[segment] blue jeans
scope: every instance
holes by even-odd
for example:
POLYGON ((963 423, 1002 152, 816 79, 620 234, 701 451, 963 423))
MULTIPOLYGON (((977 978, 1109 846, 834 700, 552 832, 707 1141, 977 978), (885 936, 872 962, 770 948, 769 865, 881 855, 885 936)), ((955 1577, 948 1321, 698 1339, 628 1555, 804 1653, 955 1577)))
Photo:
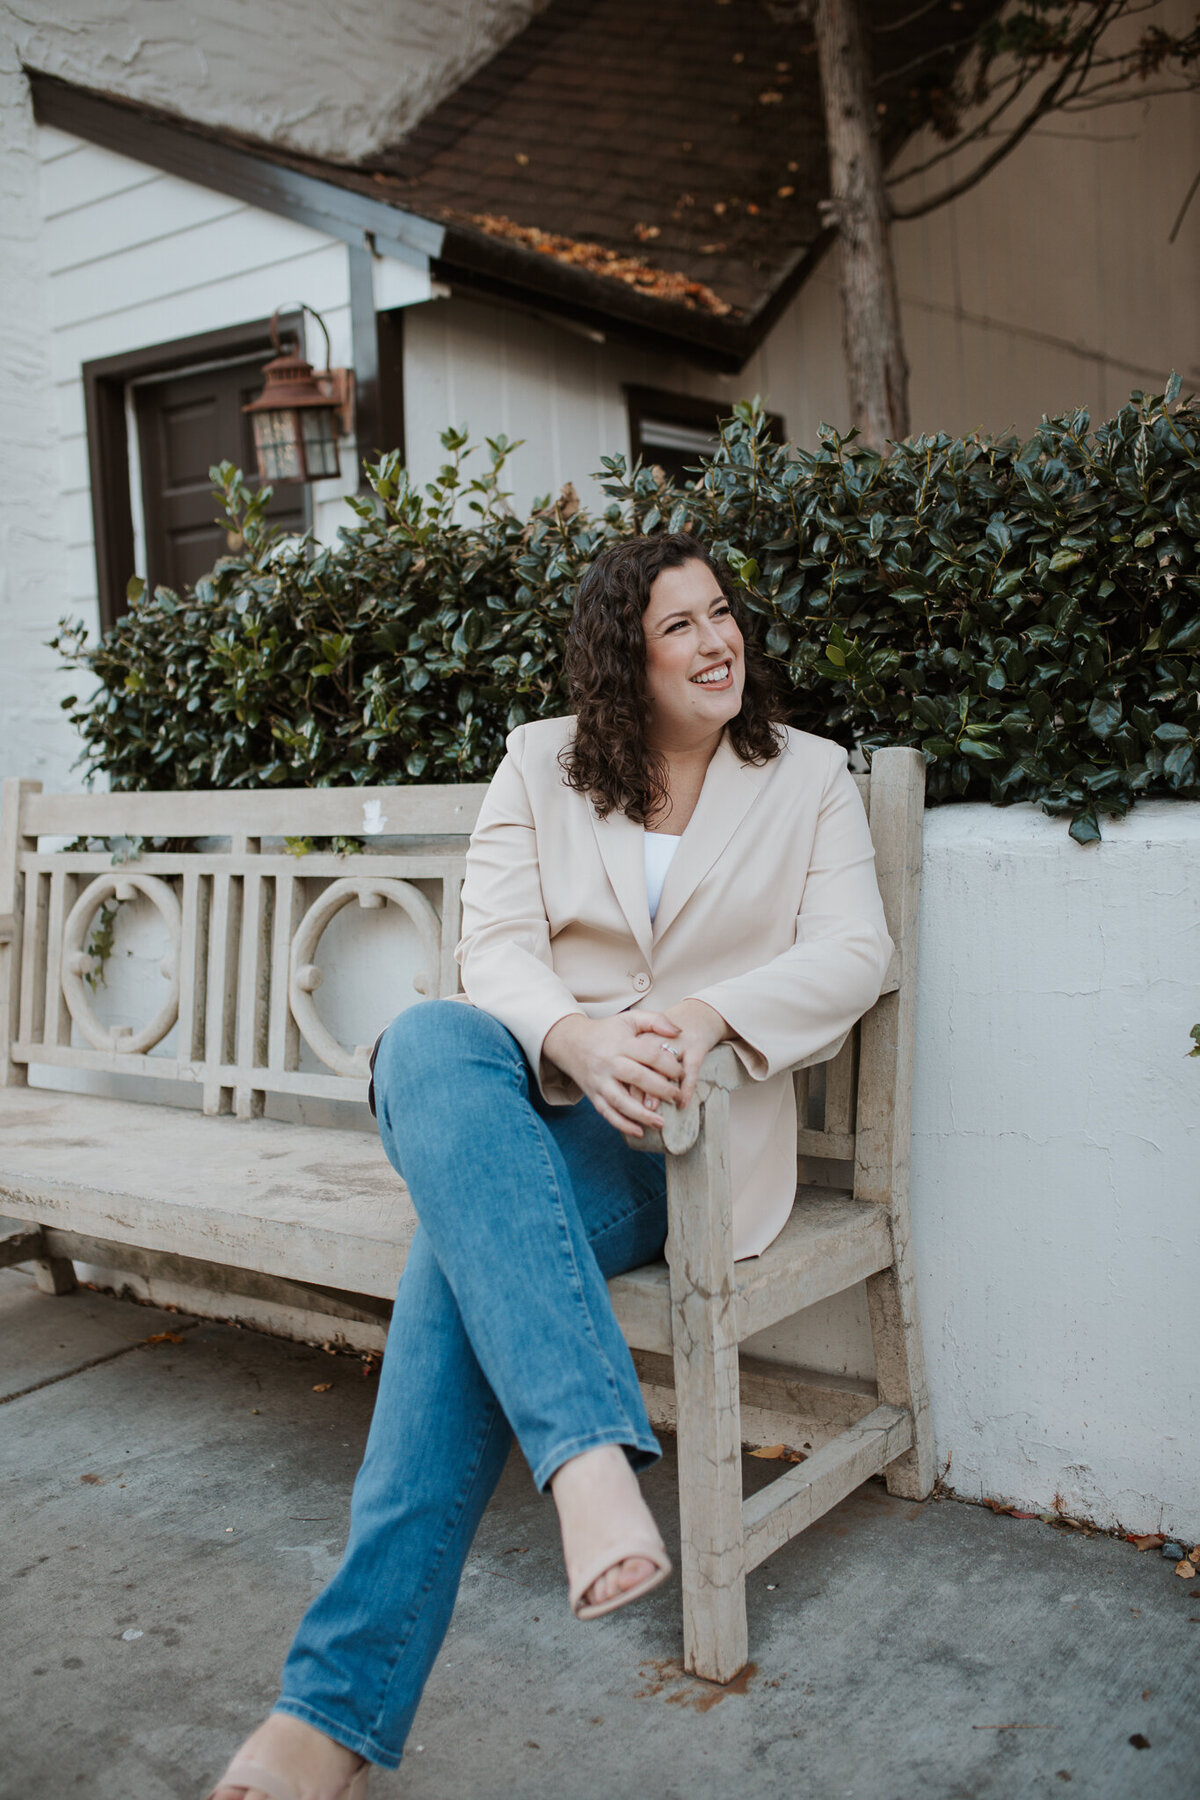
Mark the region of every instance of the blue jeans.
POLYGON ((476 1528, 504 1466, 514 1433, 540 1490, 564 1461, 597 1445, 620 1444, 638 1469, 659 1456, 630 1356, 611 1309, 605 1279, 659 1256, 667 1234, 664 1158, 635 1150, 584 1101, 570 1108, 546 1106, 514 1037, 491 1016, 463 1003, 435 1000, 403 1012, 383 1038, 374 1066, 377 1113, 385 1152, 407 1183, 419 1221, 397 1296, 365 1458, 354 1487, 349 1542, 338 1574, 308 1609, 286 1661, 278 1710, 301 1718, 374 1764, 396 1767, 428 1675, 449 1624, 462 1571, 476 1528))

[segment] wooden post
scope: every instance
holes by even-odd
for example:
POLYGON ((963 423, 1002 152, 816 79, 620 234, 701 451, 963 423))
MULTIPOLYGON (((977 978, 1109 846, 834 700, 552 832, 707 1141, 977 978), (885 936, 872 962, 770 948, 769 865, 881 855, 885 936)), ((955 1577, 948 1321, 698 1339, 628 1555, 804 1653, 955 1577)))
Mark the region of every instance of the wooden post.
POLYGON ((731 1680, 744 1666, 748 1655, 742 1515, 740 1411, 732 1245, 732 1197, 728 1162, 729 1093, 714 1087, 705 1100, 699 1134, 693 1148, 667 1161, 673 1353, 677 1409, 685 1668, 718 1683, 731 1680))
POLYGON ((41 793, 40 781, 9 778, 4 780, 0 802, 0 1086, 27 1086, 27 1066, 12 1061, 11 1048, 18 1033, 22 948, 24 937, 24 878, 17 864, 21 851, 36 848, 36 841, 22 834, 20 817, 25 796, 41 793))
POLYGON ((222 1084, 219 1071, 234 1062, 236 1054, 235 1029, 238 955, 241 926, 242 879, 220 871, 214 875, 209 929, 205 1023, 206 1034, 205 1059, 209 1071, 204 1080, 202 1110, 208 1116, 231 1114, 234 1109, 234 1088, 222 1084))
POLYGON ((917 932, 924 795, 924 762, 919 751, 893 748, 874 753, 870 794, 871 825, 880 884, 887 900, 889 929, 899 953, 899 990, 884 995, 862 1020, 855 1164, 855 1196, 889 1208, 894 1250, 894 1266, 867 1279, 879 1401, 912 1411, 914 1445, 885 1469, 889 1491, 907 1498, 925 1498, 935 1479, 933 1440, 910 1234, 909 1189, 914 1017, 917 967, 917 932))
MULTIPOLYGON (((264 1116, 265 1090, 252 1085, 245 1072, 266 1067, 268 1052, 268 1018, 271 964, 273 884, 259 872, 250 868, 244 878, 236 993, 236 1060, 240 1079, 235 1091, 235 1113, 240 1120, 264 1116)), ((247 837, 241 847, 247 856, 261 854, 261 840, 247 837)))

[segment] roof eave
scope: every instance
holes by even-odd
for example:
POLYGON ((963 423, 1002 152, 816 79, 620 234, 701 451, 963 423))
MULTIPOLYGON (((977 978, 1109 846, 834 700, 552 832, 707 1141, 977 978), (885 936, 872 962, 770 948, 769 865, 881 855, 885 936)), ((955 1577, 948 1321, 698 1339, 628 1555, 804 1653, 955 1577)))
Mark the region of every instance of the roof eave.
POLYGON ((449 224, 442 252, 433 273, 453 287, 550 312, 606 336, 618 336, 663 353, 679 355, 723 373, 736 373, 749 353, 744 320, 723 318, 645 294, 616 281, 481 232, 468 230, 449 224))
POLYGON ((271 156, 263 147, 170 114, 81 87, 27 67, 35 119, 195 184, 230 195, 269 212, 292 219, 360 248, 369 237, 379 252, 404 261, 426 261, 440 256, 446 231, 439 222, 403 210, 329 178, 298 169, 288 160, 271 156))

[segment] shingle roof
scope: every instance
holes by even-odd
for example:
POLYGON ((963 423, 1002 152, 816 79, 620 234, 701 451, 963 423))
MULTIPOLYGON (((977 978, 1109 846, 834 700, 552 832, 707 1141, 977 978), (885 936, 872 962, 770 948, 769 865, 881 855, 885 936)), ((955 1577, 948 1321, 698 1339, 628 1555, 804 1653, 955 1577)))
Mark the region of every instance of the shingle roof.
MULTIPOLYGON (((467 233, 521 247, 528 259, 551 257, 657 300, 662 310, 724 324, 709 340, 744 341, 824 238, 817 205, 828 193, 824 126, 812 29, 791 0, 554 0, 532 23, 403 139, 361 164, 396 201, 467 233)), ((923 8, 905 0, 869 0, 887 148, 902 142, 911 113, 910 78, 888 79, 886 69, 904 70, 921 52, 960 42, 995 5, 977 0, 937 0, 923 8)))
MULTIPOLYGON (((406 135, 357 164, 330 162, 178 118, 165 166, 196 159, 196 180, 215 179, 190 143, 221 144, 368 200, 379 242, 388 221, 435 221, 444 230, 435 272, 457 285, 534 304, 735 370, 765 334, 828 241, 818 210, 828 191, 824 125, 813 36, 803 0, 552 0, 532 22, 406 135)), ((945 80, 974 29, 995 10, 996 0, 864 0, 871 31, 885 152, 894 152, 912 127, 916 81, 945 80), (912 65, 940 52, 918 78, 912 65)), ((93 95, 91 111, 162 123, 166 115, 128 101, 93 95)), ((35 75, 43 106, 67 85, 35 75)))
POLYGON ((498 217, 619 252, 657 269, 679 272, 719 296, 719 304, 693 300, 702 310, 753 312, 791 258, 819 235, 816 200, 826 192, 824 135, 810 30, 777 24, 756 0, 719 5, 707 0, 555 0, 543 14, 401 142, 372 159, 371 166, 402 184, 408 204, 439 217, 498 217))

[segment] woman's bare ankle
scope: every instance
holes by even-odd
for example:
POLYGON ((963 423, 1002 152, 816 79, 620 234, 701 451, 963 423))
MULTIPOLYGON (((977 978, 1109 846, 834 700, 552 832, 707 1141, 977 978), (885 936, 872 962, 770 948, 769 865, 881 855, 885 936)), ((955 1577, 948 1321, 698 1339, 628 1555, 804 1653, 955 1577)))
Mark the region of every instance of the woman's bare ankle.
POLYGON ((599 1480, 622 1483, 628 1478, 636 1489, 637 1481, 624 1450, 620 1445, 606 1444, 582 1452, 564 1462, 551 1478, 550 1486, 556 1500, 560 1492, 572 1493, 585 1484, 589 1489, 599 1480))

